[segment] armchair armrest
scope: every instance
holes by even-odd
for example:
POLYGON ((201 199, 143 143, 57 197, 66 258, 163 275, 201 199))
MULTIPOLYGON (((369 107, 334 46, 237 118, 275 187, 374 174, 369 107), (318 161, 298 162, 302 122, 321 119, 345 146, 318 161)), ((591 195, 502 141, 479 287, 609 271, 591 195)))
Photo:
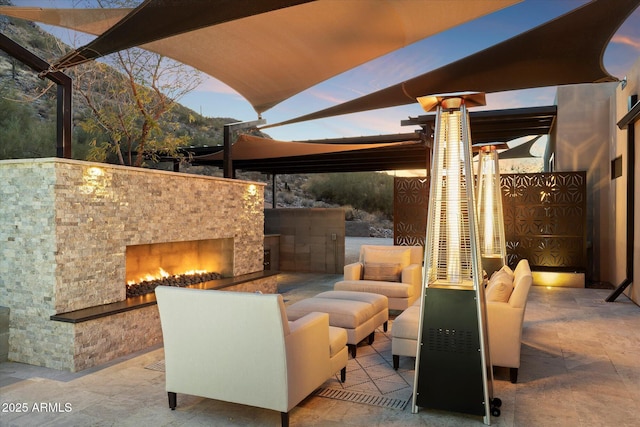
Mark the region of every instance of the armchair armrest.
POLYGON ((350 264, 344 266, 344 280, 361 280, 363 272, 363 263, 359 262, 354 263, 350 264))
POLYGON ((491 355, 491 363, 497 366, 520 367, 520 354, 523 322, 524 318, 524 308, 512 308, 508 302, 487 302, 488 332, 491 355))
POLYGON ((329 314, 312 312, 292 322, 289 322, 290 334, 285 337, 285 341, 287 356, 287 376, 289 387, 288 409, 290 409, 311 393, 331 375, 329 336, 329 314))
POLYGON ((422 277, 422 268, 421 264, 410 264, 402 270, 401 281, 405 283, 413 285, 414 291, 417 296, 421 295, 422 277))

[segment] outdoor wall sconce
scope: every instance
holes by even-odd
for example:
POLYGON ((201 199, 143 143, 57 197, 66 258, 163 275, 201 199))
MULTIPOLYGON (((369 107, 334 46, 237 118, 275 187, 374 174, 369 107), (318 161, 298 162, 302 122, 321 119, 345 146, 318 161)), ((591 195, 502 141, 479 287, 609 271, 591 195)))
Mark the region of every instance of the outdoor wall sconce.
POLYGON ((430 194, 428 210, 422 295, 412 410, 415 414, 420 407, 459 412, 483 416, 485 424, 490 424, 490 415, 499 416, 500 399, 493 399, 493 374, 489 357, 484 292, 475 206, 474 175, 472 168, 468 107, 485 105, 484 93, 466 92, 454 94, 427 96, 417 99, 425 111, 436 111, 430 194))
POLYGON ((488 276, 507 264, 506 243, 505 237, 503 208, 497 147, 492 144, 479 147, 477 198, 477 210, 480 248, 482 267, 488 276))

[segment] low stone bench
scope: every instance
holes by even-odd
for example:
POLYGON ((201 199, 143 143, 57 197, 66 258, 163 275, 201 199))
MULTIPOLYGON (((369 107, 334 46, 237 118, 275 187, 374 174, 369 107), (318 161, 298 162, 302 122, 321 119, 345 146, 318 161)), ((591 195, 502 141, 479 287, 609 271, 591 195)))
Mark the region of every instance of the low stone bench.
POLYGON ((369 345, 374 342, 375 329, 381 325, 386 333, 388 322, 388 300, 386 296, 371 293, 344 291, 327 291, 310 298, 299 301, 287 307, 287 315, 289 320, 295 320, 311 312, 329 313, 329 322, 331 326, 345 329, 347 333, 347 343, 351 354, 355 359, 357 345, 367 337, 369 345))

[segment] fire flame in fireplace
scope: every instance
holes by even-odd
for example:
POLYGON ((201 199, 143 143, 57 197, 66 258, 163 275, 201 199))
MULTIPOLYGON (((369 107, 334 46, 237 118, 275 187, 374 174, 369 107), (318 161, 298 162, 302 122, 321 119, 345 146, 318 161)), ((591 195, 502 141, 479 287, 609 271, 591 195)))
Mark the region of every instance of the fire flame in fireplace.
MULTIPOLYGON (((136 280, 131 280, 127 281, 127 285, 134 285, 145 281, 149 282, 173 276, 167 272, 163 268, 159 268, 159 272, 154 275, 149 273, 145 275, 140 277, 136 280)), ((188 275, 203 274, 208 272, 205 270, 189 270, 175 275, 176 276, 188 275)))

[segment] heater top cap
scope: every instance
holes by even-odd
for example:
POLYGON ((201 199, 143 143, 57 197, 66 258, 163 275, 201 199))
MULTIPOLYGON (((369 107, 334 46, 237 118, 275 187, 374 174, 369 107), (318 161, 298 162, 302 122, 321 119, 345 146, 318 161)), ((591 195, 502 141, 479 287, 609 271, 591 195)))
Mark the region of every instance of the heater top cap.
POLYGON ((486 142, 484 143, 473 143, 472 148, 473 152, 485 151, 486 152, 494 150, 500 150, 509 148, 508 144, 504 142, 486 142))
POLYGON ((417 98, 417 100, 426 112, 434 111, 440 103, 444 108, 459 108, 463 100, 468 107, 481 106, 486 106, 485 93, 481 92, 474 92, 468 91, 466 92, 458 92, 454 93, 429 95, 417 98))

